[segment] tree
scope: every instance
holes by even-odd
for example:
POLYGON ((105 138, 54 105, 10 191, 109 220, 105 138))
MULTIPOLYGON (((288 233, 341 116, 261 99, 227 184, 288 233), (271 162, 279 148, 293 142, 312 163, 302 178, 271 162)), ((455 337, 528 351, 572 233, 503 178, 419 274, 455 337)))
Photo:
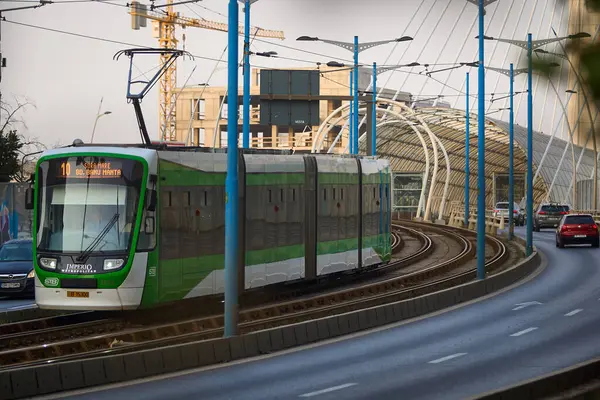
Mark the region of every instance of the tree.
POLYGON ((34 160, 29 155, 47 148, 35 138, 27 138, 18 131, 17 126, 26 127, 25 123, 18 118, 19 113, 32 104, 26 101, 25 102, 15 99, 15 106, 0 101, 0 182, 9 182, 13 179, 19 181, 26 181, 29 177, 26 167, 34 160))
POLYGON ((19 152, 23 146, 16 130, 11 130, 9 131, 0 133, 0 182, 10 182, 13 177, 20 171, 19 159, 19 152))
MULTIPOLYGON (((590 104, 593 101, 596 106, 600 105, 600 42, 583 42, 579 40, 570 40, 566 46, 561 46, 565 51, 568 57, 578 60, 580 69, 579 74, 583 78, 585 87, 581 89, 586 91, 591 95, 590 104)), ((553 64, 560 63, 561 59, 554 56, 551 56, 541 59, 534 57, 533 63, 536 70, 552 79, 557 77, 558 69, 552 67, 553 64)), ((585 0, 585 8, 590 13, 600 13, 600 0, 585 0)), ((573 0, 559 0, 566 3, 573 0)), ((592 35, 594 32, 586 32, 592 35)))

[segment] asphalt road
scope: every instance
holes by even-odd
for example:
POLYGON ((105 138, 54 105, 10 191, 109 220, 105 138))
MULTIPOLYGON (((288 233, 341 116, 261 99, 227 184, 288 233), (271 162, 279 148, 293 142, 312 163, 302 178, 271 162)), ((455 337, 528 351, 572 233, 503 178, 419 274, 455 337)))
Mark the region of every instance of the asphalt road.
POLYGON ((64 393, 59 397, 71 399, 228 399, 291 399, 295 398, 338 399, 462 399, 566 367, 600 355, 600 335, 596 332, 600 322, 600 250, 589 248, 555 249, 553 230, 534 234, 535 244, 546 255, 548 266, 543 272, 529 282, 493 297, 424 319, 335 342, 289 353, 168 378, 146 381, 127 386, 92 391, 67 398, 64 393))
POLYGON ((0 311, 13 311, 22 309, 26 309, 36 307, 34 298, 20 298, 4 297, 0 296, 0 311))

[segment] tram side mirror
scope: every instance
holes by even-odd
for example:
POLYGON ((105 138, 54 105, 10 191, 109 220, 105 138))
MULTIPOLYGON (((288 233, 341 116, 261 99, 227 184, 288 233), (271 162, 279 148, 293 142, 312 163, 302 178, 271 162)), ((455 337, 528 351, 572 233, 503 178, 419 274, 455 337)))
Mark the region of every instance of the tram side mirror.
POLYGON ((147 195, 148 201, 147 206, 147 210, 153 212, 156 210, 157 198, 157 194, 156 190, 149 190, 147 195))
POLYGON ((145 222, 144 231, 146 234, 151 235, 154 233, 155 221, 154 217, 150 216, 149 216, 145 218, 145 222))
POLYGON ((26 189, 25 194, 25 208, 28 210, 32 210, 34 207, 34 193, 33 188, 30 187, 26 189))

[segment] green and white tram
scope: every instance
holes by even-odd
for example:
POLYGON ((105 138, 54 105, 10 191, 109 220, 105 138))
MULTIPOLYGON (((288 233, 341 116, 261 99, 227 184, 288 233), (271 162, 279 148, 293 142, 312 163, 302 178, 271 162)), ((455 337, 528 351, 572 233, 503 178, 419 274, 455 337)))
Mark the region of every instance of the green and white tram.
MULTIPOLYGON (((145 146, 87 145, 80 144, 45 152, 37 163, 33 189, 27 192, 28 206, 34 209, 34 236, 35 292, 37 305, 43 309, 82 310, 116 310, 144 308, 188 298, 214 295, 224 292, 225 201, 226 153, 197 148, 145 146)), ((244 290, 299 280, 314 280, 323 276, 371 267, 389 262, 391 255, 390 175, 389 163, 382 159, 313 154, 295 155, 246 152, 240 155, 240 240, 239 281, 244 290)))

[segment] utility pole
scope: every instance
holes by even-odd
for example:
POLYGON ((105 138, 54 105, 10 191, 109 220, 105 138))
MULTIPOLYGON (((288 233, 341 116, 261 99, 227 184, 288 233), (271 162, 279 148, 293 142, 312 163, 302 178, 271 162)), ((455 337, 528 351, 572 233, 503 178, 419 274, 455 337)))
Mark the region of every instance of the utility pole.
POLYGON ((532 163, 533 153, 532 149, 533 143, 532 139, 533 111, 532 88, 532 52, 533 48, 532 43, 532 34, 528 32, 527 41, 528 65, 528 108, 527 161, 527 197, 526 210, 527 224, 526 247, 526 256, 531 256, 533 249, 533 172, 532 163))
POLYGON ((485 212, 486 202, 485 161, 485 107, 484 103, 485 99, 484 43, 484 0, 479 0, 479 45, 478 96, 479 94, 478 103, 478 181, 477 222, 477 276, 480 280, 485 279, 486 274, 485 267, 485 212))

